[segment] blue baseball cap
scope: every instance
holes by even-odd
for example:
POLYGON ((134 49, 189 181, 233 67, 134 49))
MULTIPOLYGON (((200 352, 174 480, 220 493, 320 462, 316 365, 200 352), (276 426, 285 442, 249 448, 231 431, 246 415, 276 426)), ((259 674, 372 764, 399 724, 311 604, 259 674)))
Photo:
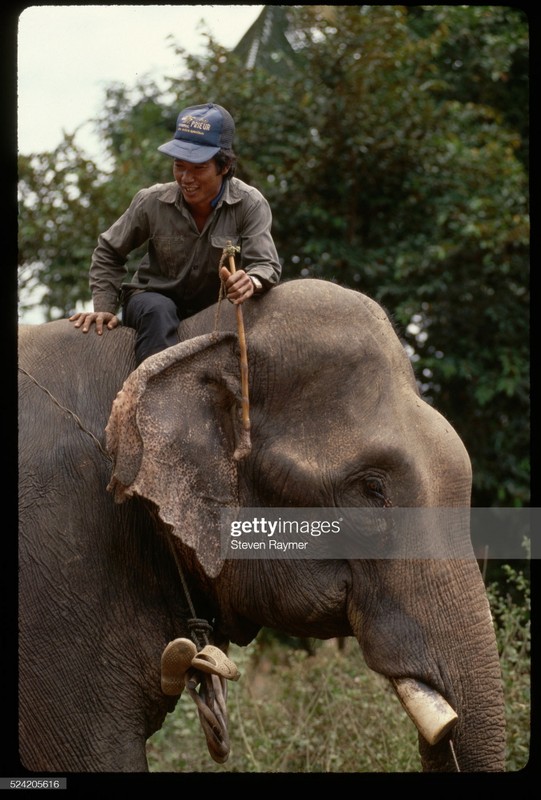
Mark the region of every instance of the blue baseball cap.
POLYGON ((161 152, 173 158, 194 163, 202 163, 209 160, 218 153, 220 149, 232 149, 235 127, 233 119, 227 110, 219 105, 211 103, 188 107, 178 114, 176 131, 173 139, 157 148, 161 152))

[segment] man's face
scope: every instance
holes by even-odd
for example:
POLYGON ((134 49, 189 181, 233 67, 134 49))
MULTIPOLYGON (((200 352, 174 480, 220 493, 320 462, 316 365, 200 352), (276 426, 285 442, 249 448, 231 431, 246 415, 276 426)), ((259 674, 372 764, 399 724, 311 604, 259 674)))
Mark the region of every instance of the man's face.
POLYGON ((217 171, 216 163, 213 159, 200 164, 174 159, 173 174, 176 181, 180 187, 185 201, 189 206, 195 209, 204 210, 210 208, 210 201, 214 199, 219 192, 221 187, 223 174, 227 170, 217 171))

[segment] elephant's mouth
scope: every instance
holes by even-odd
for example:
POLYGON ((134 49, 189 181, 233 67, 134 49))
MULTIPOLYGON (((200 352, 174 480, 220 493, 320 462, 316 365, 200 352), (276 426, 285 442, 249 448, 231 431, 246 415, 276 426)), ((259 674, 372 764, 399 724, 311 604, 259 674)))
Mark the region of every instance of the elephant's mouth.
POLYGON ((435 745, 453 728, 458 719, 457 714, 444 698, 435 690, 423 683, 412 678, 398 678, 389 680, 408 715, 412 720, 420 733, 429 745, 435 745))

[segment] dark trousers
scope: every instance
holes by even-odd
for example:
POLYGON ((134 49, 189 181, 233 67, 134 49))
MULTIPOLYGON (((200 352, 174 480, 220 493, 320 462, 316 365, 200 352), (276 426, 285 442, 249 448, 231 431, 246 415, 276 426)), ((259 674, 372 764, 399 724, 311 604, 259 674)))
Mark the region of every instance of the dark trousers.
POLYGON ((177 343, 180 341, 177 330, 180 320, 178 309, 174 301, 166 296, 155 292, 146 291, 133 294, 128 298, 123 308, 123 324, 136 329, 135 352, 137 366, 149 356, 177 343))

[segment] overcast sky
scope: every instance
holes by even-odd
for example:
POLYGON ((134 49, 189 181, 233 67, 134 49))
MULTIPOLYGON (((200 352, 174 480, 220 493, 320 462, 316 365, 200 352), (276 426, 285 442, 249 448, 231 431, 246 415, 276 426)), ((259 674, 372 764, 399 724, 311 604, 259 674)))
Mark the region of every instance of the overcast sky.
MULTIPOLYGON (((21 154, 51 150, 60 143, 64 131, 72 134, 78 126, 97 115, 103 100, 106 85, 117 81, 131 87, 141 76, 149 74, 158 80, 165 74, 172 75, 179 64, 167 42, 168 35, 173 35, 175 43, 192 53, 202 52, 204 45, 203 30, 208 30, 218 43, 226 47, 234 47, 258 16, 264 6, 252 5, 111 5, 35 6, 25 9, 19 18, 18 37, 18 149, 21 154)), ((76 142, 94 159, 99 155, 99 146, 89 123, 77 135, 76 142)))

